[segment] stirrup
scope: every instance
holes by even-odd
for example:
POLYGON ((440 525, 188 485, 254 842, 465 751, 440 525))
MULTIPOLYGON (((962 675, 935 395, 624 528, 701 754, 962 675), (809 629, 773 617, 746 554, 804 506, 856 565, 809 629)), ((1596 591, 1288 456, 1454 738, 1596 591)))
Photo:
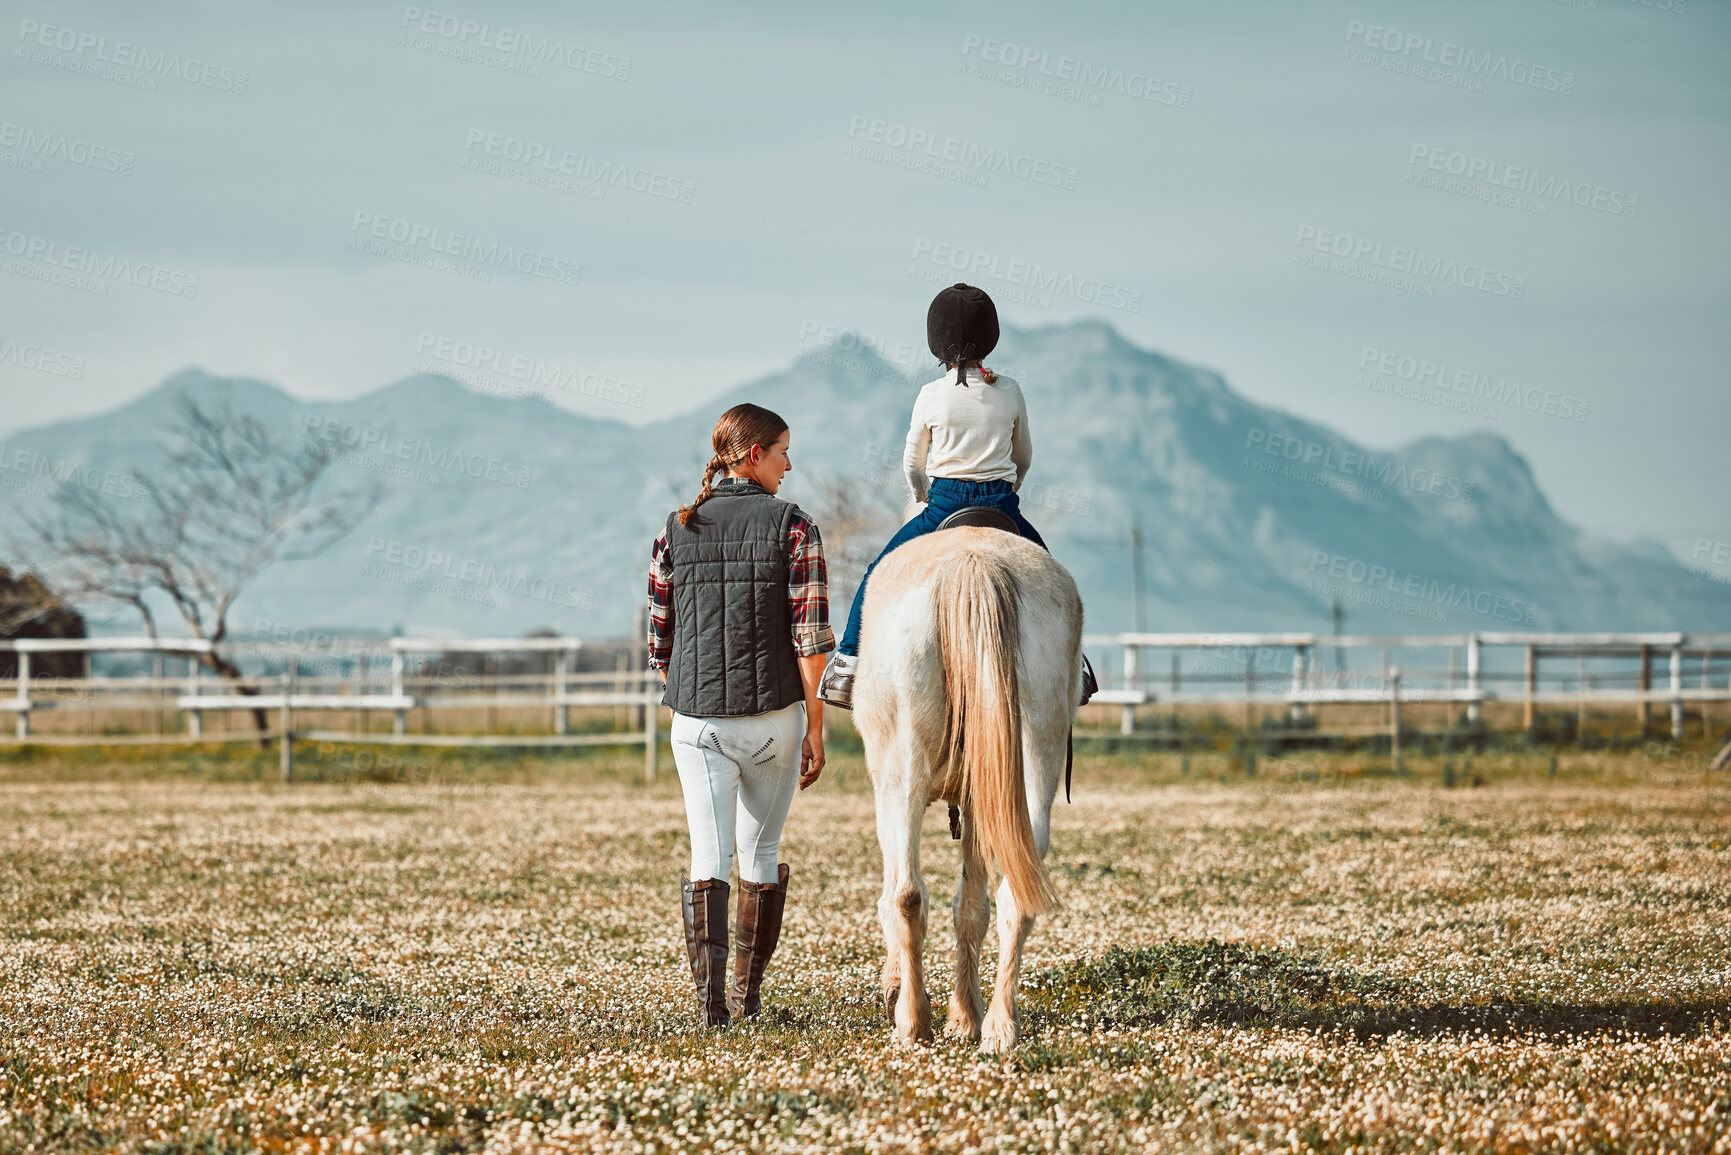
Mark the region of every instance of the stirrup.
POLYGON ((1086 705, 1099 688, 1096 677, 1087 656, 1083 653, 1082 658, 1083 663, 1081 696, 1078 706, 1086 705))
POLYGON ((844 709, 852 709, 853 690, 858 657, 846 655, 837 650, 826 668, 820 683, 818 697, 827 704, 844 709))

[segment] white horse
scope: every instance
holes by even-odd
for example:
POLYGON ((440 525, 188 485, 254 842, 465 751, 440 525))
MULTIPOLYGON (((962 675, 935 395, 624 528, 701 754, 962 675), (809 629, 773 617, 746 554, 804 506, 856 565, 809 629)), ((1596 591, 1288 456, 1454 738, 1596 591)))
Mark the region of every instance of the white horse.
POLYGON ((930 902, 919 864, 919 838, 927 806, 940 799, 960 808, 963 873, 952 905, 957 941, 955 985, 944 1032, 1001 1053, 1016 1045, 1020 1024, 1015 1000, 1023 947, 1037 916, 1055 901, 1043 859, 1048 849, 1051 805, 1066 762, 1068 734, 1081 687, 1082 604, 1070 573, 1047 552, 1028 540, 996 529, 972 527, 941 530, 902 544, 874 569, 867 589, 853 707, 874 787, 886 882, 878 910, 887 942, 882 993, 902 1043, 931 1040, 931 1006, 924 982, 922 950, 930 902), (999 967, 991 1008, 982 1018, 979 953, 990 918, 988 855, 1004 875, 998 891, 999 967))

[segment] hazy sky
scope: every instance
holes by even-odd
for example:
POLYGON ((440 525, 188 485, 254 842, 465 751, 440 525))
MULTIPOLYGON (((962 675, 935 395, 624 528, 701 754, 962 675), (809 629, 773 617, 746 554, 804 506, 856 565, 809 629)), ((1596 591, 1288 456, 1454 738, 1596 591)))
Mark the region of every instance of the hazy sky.
POLYGON ((1723 0, 1122 4, 643 4, 95 3, 4 3, 0 99, 0 432, 112 407, 186 366, 273 380, 300 397, 350 397, 429 366, 499 387, 512 366, 548 365, 576 384, 552 395, 571 409, 638 421, 660 416, 788 362, 830 325, 923 351, 923 310, 935 285, 965 278, 985 285, 1013 324, 1105 317, 1137 343, 1220 370, 1239 391, 1327 422, 1376 447, 1484 427, 1512 441, 1564 515, 1596 532, 1660 538, 1687 559, 1697 540, 1731 541, 1727 187, 1731 187, 1731 11, 1723 0))

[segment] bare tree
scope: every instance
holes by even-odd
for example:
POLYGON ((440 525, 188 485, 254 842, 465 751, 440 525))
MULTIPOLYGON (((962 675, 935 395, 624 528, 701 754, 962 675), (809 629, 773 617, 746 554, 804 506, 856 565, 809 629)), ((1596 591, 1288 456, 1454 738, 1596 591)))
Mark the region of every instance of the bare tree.
POLYGON ((884 479, 813 472, 801 480, 810 497, 798 503, 816 521, 828 564, 831 616, 844 615, 865 568, 904 520, 902 502, 908 496, 899 474, 885 484, 884 479))
MULTIPOLYGON (((82 638, 86 634, 84 618, 34 574, 27 572, 15 574, 5 565, 0 565, 0 638, 82 638)), ((37 653, 31 664, 32 677, 77 677, 84 667, 88 654, 37 653)), ((15 651, 0 651, 0 678, 16 678, 20 664, 15 651)))
MULTIPOLYGON (((332 459, 330 447, 311 443, 289 444, 254 417, 233 412, 225 395, 209 408, 184 393, 177 400, 167 461, 160 471, 135 477, 145 501, 118 501, 73 482, 61 483, 51 513, 27 519, 28 552, 39 554, 66 602, 113 602, 136 610, 149 637, 159 636, 149 597, 164 595, 194 636, 213 645, 199 660, 243 694, 253 694, 234 661, 219 648, 228 637, 228 615, 237 597, 253 579, 274 562, 315 558, 367 516, 380 498, 379 486, 339 490, 315 499, 314 488, 332 459)), ((263 709, 252 711, 262 746, 268 723, 263 709)))
MULTIPOLYGON (((795 501, 817 522, 828 565, 831 612, 850 603, 864 569, 909 514, 903 505, 910 496, 900 471, 862 476, 826 472, 801 465, 783 486, 780 497, 795 501)), ((680 506, 694 499, 708 458, 693 453, 685 466, 677 470, 664 467, 656 479, 680 506)))
POLYGON ((33 574, 24 572, 14 576, 7 567, 0 565, 0 637, 13 637, 21 630, 60 611, 68 609, 63 599, 33 574))

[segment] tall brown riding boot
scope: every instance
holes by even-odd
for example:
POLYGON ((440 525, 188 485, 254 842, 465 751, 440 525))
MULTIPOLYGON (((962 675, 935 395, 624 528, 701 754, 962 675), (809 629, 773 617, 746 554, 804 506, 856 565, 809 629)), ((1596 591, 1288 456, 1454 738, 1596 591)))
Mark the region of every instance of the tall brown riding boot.
POLYGON ((724 1027, 730 1025, 731 1018, 727 1003, 727 963, 728 947, 729 885, 725 880, 713 879, 693 882, 682 873, 682 910, 689 959, 705 1027, 724 1027))
POLYGON ((761 1009, 760 988, 765 968, 778 943, 784 910, 789 873, 789 866, 783 862, 778 868, 778 882, 769 884, 752 883, 741 880, 738 903, 737 932, 738 939, 731 1004, 735 1013, 743 1017, 756 1016, 761 1009))

